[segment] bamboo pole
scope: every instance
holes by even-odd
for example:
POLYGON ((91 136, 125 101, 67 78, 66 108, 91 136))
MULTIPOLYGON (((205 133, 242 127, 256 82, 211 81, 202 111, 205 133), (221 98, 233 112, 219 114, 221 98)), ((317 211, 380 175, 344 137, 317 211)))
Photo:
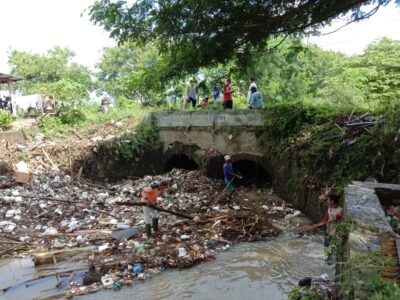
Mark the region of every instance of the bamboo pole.
POLYGON ((168 210, 158 206, 152 205, 148 205, 147 203, 139 202, 115 202, 116 205, 135 206, 148 206, 158 211, 164 212, 184 218, 192 220, 193 218, 194 217, 187 215, 174 211, 168 210))

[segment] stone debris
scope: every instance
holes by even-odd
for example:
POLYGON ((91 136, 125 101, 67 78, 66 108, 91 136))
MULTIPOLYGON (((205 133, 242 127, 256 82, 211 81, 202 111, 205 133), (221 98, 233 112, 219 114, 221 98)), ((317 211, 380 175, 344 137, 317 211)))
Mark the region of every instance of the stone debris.
MULTIPOLYGON (((137 280, 144 280, 166 268, 185 268, 214 259, 215 251, 227 250, 233 244, 244 241, 257 241, 264 240, 277 236, 288 221, 284 217, 290 215, 289 219, 299 216, 299 212, 288 207, 282 208, 283 204, 271 199, 271 188, 239 187, 231 198, 219 197, 225 186, 222 181, 205 177, 198 172, 175 169, 166 174, 113 183, 95 183, 65 175, 60 170, 44 171, 35 172, 29 183, 22 186, 11 182, 0 190, 0 258, 10 257, 22 254, 49 253, 56 251, 58 257, 70 257, 71 249, 86 249, 71 258, 84 263, 87 272, 81 280, 76 280, 72 274, 68 286, 68 295, 80 295, 105 288, 117 289, 124 285, 131 285, 137 280), (114 204, 118 202, 139 202, 141 190, 154 182, 165 178, 171 182, 170 189, 160 197, 158 205, 193 217, 192 221, 164 213, 159 213, 160 231, 154 234, 152 239, 148 240, 143 237, 144 227, 142 208, 114 204)), ((50 263, 58 263, 56 259, 50 263)))

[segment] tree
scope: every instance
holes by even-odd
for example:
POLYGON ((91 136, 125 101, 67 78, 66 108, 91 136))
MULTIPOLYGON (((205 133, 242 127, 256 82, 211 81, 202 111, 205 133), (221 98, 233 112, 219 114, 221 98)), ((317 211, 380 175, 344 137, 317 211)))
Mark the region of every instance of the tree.
POLYGON ((9 56, 8 63, 10 65, 12 74, 24 77, 26 79, 17 83, 16 88, 20 90, 23 94, 33 94, 37 93, 46 94, 53 94, 61 100, 71 101, 72 100, 80 100, 88 97, 88 93, 93 84, 90 70, 84 66, 72 61, 74 54, 71 50, 57 46, 43 54, 38 54, 21 51, 12 50, 9 56))
POLYGON ((103 55, 97 66, 100 70, 97 75, 100 88, 106 91, 115 98, 121 97, 137 101, 145 105, 150 105, 159 104, 164 101, 167 96, 167 91, 171 88, 170 79, 165 77, 166 64, 156 47, 152 44, 148 44, 144 46, 139 46, 134 43, 126 42, 114 47, 104 49, 103 55))
MULTIPOLYGON (((245 61, 248 57, 249 52, 255 48, 264 49, 269 40, 276 37, 308 33, 317 30, 337 17, 350 12, 353 21, 369 17, 382 5, 388 4, 391 0, 278 0, 251 0, 247 1, 233 0, 229 1, 225 0, 147 0, 127 1, 98 0, 90 8, 90 15, 93 22, 100 25, 110 32, 111 37, 115 38, 119 41, 132 41, 144 44, 151 42, 155 43, 167 62, 170 76, 178 76, 185 72, 190 74, 195 72, 201 67, 213 65, 217 63, 224 63, 233 58, 239 58, 239 62, 245 61), (369 5, 370 10, 365 12, 362 5, 369 5)), ((399 0, 393 0, 399 4, 399 0)))
POLYGON ((322 87, 318 92, 318 97, 323 99, 327 102, 337 104, 341 103, 354 107, 363 107, 367 109, 376 109, 379 105, 382 109, 389 106, 400 106, 400 41, 395 41, 387 38, 383 38, 368 45, 363 54, 345 58, 333 68, 331 74, 325 78, 322 87))

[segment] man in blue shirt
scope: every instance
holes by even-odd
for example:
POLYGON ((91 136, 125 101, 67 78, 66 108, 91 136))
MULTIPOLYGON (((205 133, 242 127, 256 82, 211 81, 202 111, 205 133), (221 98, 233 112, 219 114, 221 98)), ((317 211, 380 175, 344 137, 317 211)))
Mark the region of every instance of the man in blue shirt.
POLYGON ((251 91, 252 92, 250 102, 249 109, 261 109, 263 105, 263 98, 261 93, 259 92, 257 92, 257 88, 252 86, 251 91))
POLYGON ((225 164, 223 165, 224 179, 224 180, 227 185, 227 190, 230 195, 229 196, 230 198, 232 191, 233 193, 234 188, 232 183, 235 177, 242 179, 240 178, 243 178, 239 175, 233 172, 233 167, 231 162, 231 158, 229 155, 225 155, 224 160, 225 160, 225 164))
POLYGON ((212 97, 213 95, 214 102, 219 102, 221 101, 220 88, 217 87, 217 84, 214 84, 212 91, 212 97))

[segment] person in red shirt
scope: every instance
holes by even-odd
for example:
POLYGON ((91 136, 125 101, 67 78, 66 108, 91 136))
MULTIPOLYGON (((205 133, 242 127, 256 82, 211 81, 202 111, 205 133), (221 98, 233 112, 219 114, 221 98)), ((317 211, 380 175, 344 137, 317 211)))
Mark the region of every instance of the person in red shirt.
POLYGON ((228 78, 227 80, 223 87, 223 95, 224 99, 223 108, 226 109, 232 109, 233 107, 233 99, 232 95, 234 91, 233 91, 230 78, 229 80, 228 78))
MULTIPOLYGON (((334 194, 330 194, 327 198, 329 202, 328 205, 328 210, 324 218, 318 223, 313 225, 312 228, 317 228, 326 225, 325 242, 324 240, 325 247, 330 248, 332 244, 332 240, 336 233, 336 229, 343 217, 343 208, 339 206, 339 200, 338 196, 334 194)), ((329 250, 328 259, 330 259, 331 254, 329 250)))
POLYGON ((159 183, 153 183, 148 187, 143 190, 141 194, 141 201, 147 204, 147 206, 143 206, 144 219, 145 223, 147 239, 151 237, 151 228, 153 227, 154 232, 158 231, 158 216, 156 210, 149 205, 153 206, 157 204, 157 197, 166 191, 168 187, 168 182, 164 180, 159 183))

